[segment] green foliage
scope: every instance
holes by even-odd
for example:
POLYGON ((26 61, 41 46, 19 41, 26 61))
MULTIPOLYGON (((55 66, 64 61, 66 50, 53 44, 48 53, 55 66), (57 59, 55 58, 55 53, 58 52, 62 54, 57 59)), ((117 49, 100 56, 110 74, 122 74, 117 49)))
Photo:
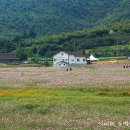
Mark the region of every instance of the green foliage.
POLYGON ((50 113, 50 109, 46 108, 39 108, 37 111, 38 114, 46 115, 46 114, 50 113))
MULTIPOLYGON (((130 40, 130 21, 125 20, 130 18, 130 12, 129 14, 130 5, 128 0, 84 0, 40 0, 26 0, 28 1, 22 0, 17 1, 15 0, 1 0, 0 3, 1 6, 0 11, 0 27, 1 31, 0 36, 0 52, 9 52, 16 51, 16 49, 21 47, 25 49, 29 57, 33 56, 33 54, 37 55, 38 50, 40 56, 46 56, 50 57, 58 51, 63 50, 74 51, 74 41, 75 43, 75 50, 79 50, 92 49, 97 47, 106 46, 111 46, 116 44, 117 39, 119 40, 119 44, 127 44, 130 40), (110 35, 109 32, 111 28, 116 32, 120 30, 121 32, 116 35, 110 35), (75 30, 84 30, 82 31, 73 31, 75 30), (87 31, 82 29, 87 28, 87 31), (104 26, 98 26, 102 24, 104 26), (112 24, 116 22, 119 23, 112 24)), ((24 56, 22 57, 26 57, 24 52, 24 56)), ((21 58, 22 60, 27 58, 21 58)))
POLYGON ((25 104, 23 107, 23 109, 28 109, 32 110, 36 108, 37 106, 38 108, 38 105, 30 104, 25 104))
POLYGON ((18 57, 20 61, 26 60, 28 57, 28 55, 25 49, 23 48, 19 48, 15 51, 17 52, 17 57, 18 57))
MULTIPOLYGON (((48 129, 51 125, 51 129, 64 129, 69 127, 71 129, 76 128, 80 129, 81 127, 80 123, 81 124, 82 122, 84 128, 86 129, 90 129, 99 128, 96 124, 100 122, 102 122, 102 120, 111 120, 115 122, 119 122, 119 119, 124 121, 124 120, 128 119, 129 111, 130 96, 126 94, 129 93, 129 89, 127 90, 123 89, 119 90, 118 89, 112 90, 100 90, 100 88, 91 88, 93 92, 91 92, 86 88, 83 89, 86 91, 77 91, 74 87, 70 87, 74 90, 68 90, 67 86, 66 88, 62 89, 63 88, 50 88, 52 89, 44 88, 30 88, 29 94, 30 92, 32 95, 32 97, 28 97, 22 96, 18 97, 14 94, 19 94, 24 95, 25 92, 26 94, 26 89, 20 88, 22 91, 18 92, 18 88, 12 90, 12 88, 5 90, 13 96, 8 95, 4 92, 4 96, 0 96, 0 100, 1 106, 0 108, 1 112, 0 114, 3 120, 1 121, 2 125, 0 125, 0 129, 8 129, 11 125, 11 129, 48 129), (87 126, 84 123, 85 120, 87 123, 91 122, 91 125, 87 126), (69 123, 65 120, 72 121, 73 119, 74 125, 73 123, 67 124, 69 123), (40 96, 33 96, 33 94, 40 94, 40 96), (81 122, 76 124, 77 120, 79 122, 81 122), (99 118, 96 121, 95 118, 99 118), (61 123, 61 121, 62 121, 66 123, 61 123), (9 120, 4 120, 7 118, 9 120), (87 120, 87 119, 91 119, 92 120, 87 120), (91 121, 94 120, 94 122, 91 121), (115 98, 116 95, 116 100, 115 98)), ((109 126, 109 128, 114 129, 118 128, 117 127, 117 126, 109 126)), ((106 126, 102 126, 100 128, 105 130, 106 126)), ((81 86, 78 87, 81 88, 81 86)))
POLYGON ((43 65, 47 67, 53 66, 52 65, 49 61, 45 60, 47 61, 44 61, 43 65))
POLYGON ((99 47, 92 49, 85 50, 87 51, 85 52, 89 55, 93 53, 98 57, 112 57, 117 56, 117 51, 119 53, 118 56, 128 56, 130 51, 129 47, 130 49, 130 45, 120 45, 116 46, 118 45, 114 46, 116 45, 112 46, 99 47))
POLYGON ((30 42, 34 45, 35 45, 32 50, 34 54, 35 53, 36 55, 36 51, 33 50, 38 46, 39 46, 40 50, 39 54, 42 55, 51 56, 55 53, 61 50, 68 51, 74 51, 74 47, 76 51, 87 50, 91 49, 91 53, 96 53, 97 56, 116 56, 117 54, 117 50, 119 51, 121 56, 125 56, 129 54, 130 48, 129 49, 130 38, 130 34, 128 31, 128 29, 130 25, 130 21, 122 21, 124 22, 120 22, 107 26, 100 26, 95 28, 79 31, 67 33, 62 33, 58 35, 54 35, 42 37, 35 39, 32 41, 30 42), (113 30, 113 33, 109 33, 112 32, 109 30, 113 30), (120 45, 118 46, 117 47, 117 42, 120 45), (74 46, 75 43, 75 48, 74 46))
POLYGON ((0 52, 3 53, 9 52, 15 50, 15 44, 13 42, 12 43, 10 39, 2 38, 0 38, 0 52))
POLYGON ((48 0, 26 0, 28 1, 22 0, 1 0, 0 3, 1 7, 0 12, 0 21, 1 35, 3 36, 7 36, 11 37, 15 35, 21 34, 23 32, 28 31, 32 32, 30 34, 35 38, 36 34, 41 35, 53 34, 75 30, 82 29, 89 27, 95 26, 99 24, 107 24, 126 19, 130 19, 129 10, 129 0, 97 0, 61 0, 48 0))
POLYGON ((11 40, 3 39, 0 41, 2 45, 3 41, 7 41, 7 45, 6 43, 5 46, 1 46, 0 51, 3 52, 7 52, 16 51, 20 60, 24 60, 28 57, 40 56, 51 57, 57 52, 61 50, 66 51, 77 51, 90 50, 98 56, 115 56, 117 55, 117 49, 119 49, 118 51, 119 51, 121 56, 125 56, 129 55, 130 49, 129 45, 130 41, 130 33, 129 29, 130 25, 130 21, 128 20, 126 21, 118 22, 111 25, 103 26, 98 26, 94 28, 89 29, 80 31, 75 31, 66 33, 62 33, 55 35, 49 35, 41 37, 33 37, 36 36, 34 32, 25 32, 22 34, 15 37, 11 40), (114 46, 116 46, 118 42, 120 48, 116 48, 114 46), (110 47, 114 47, 115 48, 113 48, 110 47), (107 49, 109 48, 111 48, 111 49, 107 49), (112 31, 113 33, 110 32, 112 31), (105 48, 100 48, 103 47, 105 48), (106 50, 101 50, 104 49, 106 50))

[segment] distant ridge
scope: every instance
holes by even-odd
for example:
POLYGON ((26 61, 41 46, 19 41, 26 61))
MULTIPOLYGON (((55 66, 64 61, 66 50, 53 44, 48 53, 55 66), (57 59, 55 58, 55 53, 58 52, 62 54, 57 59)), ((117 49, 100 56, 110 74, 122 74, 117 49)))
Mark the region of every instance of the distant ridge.
POLYGON ((0 8, 0 22, 1 36, 5 36, 10 37, 20 34, 26 31, 32 31, 40 35, 55 34, 63 32, 67 32, 77 30, 81 30, 85 28, 97 26, 97 25, 110 24, 114 22, 118 22, 122 20, 125 20, 130 18, 130 4, 129 0, 1 0, 0 3, 1 7, 0 8))

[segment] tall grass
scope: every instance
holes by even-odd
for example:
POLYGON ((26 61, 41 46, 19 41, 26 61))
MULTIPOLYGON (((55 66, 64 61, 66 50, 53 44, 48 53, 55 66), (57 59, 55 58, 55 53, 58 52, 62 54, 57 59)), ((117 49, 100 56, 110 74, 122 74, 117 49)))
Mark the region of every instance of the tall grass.
POLYGON ((115 121, 127 119, 127 114, 128 116, 130 112, 129 107, 130 100, 130 96, 123 92, 130 92, 130 90, 120 90, 122 89, 116 91, 111 89, 99 89, 91 89, 93 90, 82 88, 72 88, 74 87, 68 89, 64 88, 23 88, 11 89, 13 88, 7 89, 0 89, 0 115, 1 119, 0 129, 5 129, 3 128, 9 129, 9 124, 12 128, 10 129, 68 129, 66 128, 74 129, 72 128, 85 129, 102 128, 106 128, 99 125, 98 126, 98 122, 106 119, 111 121, 111 119, 115 121), (89 119, 94 120, 91 122, 89 119), (116 98, 115 95, 119 95, 116 98))

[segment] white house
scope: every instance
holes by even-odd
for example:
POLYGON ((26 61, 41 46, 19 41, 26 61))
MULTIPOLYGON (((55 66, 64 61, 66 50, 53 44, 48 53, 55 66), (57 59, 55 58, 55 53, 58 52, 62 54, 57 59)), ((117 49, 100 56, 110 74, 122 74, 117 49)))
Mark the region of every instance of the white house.
POLYGON ((84 57, 83 53, 79 52, 64 52, 62 51, 58 53, 53 56, 53 66, 56 67, 62 67, 71 66, 75 66, 86 65, 87 64, 87 60, 85 56, 84 57))

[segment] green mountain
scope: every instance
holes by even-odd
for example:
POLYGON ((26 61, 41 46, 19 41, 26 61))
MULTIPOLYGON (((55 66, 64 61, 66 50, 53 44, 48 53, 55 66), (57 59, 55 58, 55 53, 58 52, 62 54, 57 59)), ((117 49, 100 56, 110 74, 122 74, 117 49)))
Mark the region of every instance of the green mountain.
POLYGON ((22 59, 26 59, 28 57, 33 57, 37 55, 42 56, 51 56, 55 53, 61 50, 68 51, 82 51, 87 50, 88 55, 91 53, 95 53, 97 57, 98 56, 103 56, 105 57, 116 56, 117 52, 117 50, 120 51, 120 55, 122 56, 126 56, 130 54, 130 19, 126 21, 118 22, 110 25, 100 26, 95 27, 90 29, 85 29, 80 31, 76 31, 51 35, 50 35, 35 37, 35 33, 32 32, 26 33, 21 34, 15 37, 11 40, 12 39, 0 39, 0 52, 17 52, 18 56, 22 59))
POLYGON ((85 28, 91 27, 103 24, 107 24, 119 21, 130 18, 130 4, 129 0, 1 0, 0 3, 0 31, 1 29, 0 37, 4 36, 11 37, 24 32, 27 31, 27 32, 32 31, 36 33, 38 34, 36 35, 56 34, 62 32, 66 32, 76 30, 81 30, 85 28))
POLYGON ((120 54, 124 56, 129 54, 130 48, 130 20, 130 4, 129 0, 67 0, 8 0, 1 0, 0 3, 1 6, 0 11, 0 52, 17 52, 18 56, 23 58, 35 56, 38 54, 41 56, 52 56, 56 52, 61 50, 74 51, 88 50, 87 54, 94 52, 98 56, 116 56, 117 49, 122 52, 120 54), (119 48, 116 47, 117 43, 119 44, 119 48))
POLYGON ((117 51, 120 51, 119 56, 128 56, 130 53, 130 21, 122 21, 124 22, 113 23, 115 24, 104 26, 99 26, 94 28, 82 30, 80 31, 76 31, 65 33, 61 33, 56 35, 44 36, 37 38, 34 39, 30 38, 34 35, 26 35, 24 34, 19 37, 18 36, 19 39, 16 38, 12 41, 15 43, 15 47, 18 54, 22 53, 20 52, 27 54, 29 58, 30 57, 38 55, 41 56, 45 56, 50 57, 55 53, 62 50, 65 51, 86 51, 89 56, 92 52, 96 54, 96 56, 102 57, 108 57, 115 56, 117 55, 117 51))

